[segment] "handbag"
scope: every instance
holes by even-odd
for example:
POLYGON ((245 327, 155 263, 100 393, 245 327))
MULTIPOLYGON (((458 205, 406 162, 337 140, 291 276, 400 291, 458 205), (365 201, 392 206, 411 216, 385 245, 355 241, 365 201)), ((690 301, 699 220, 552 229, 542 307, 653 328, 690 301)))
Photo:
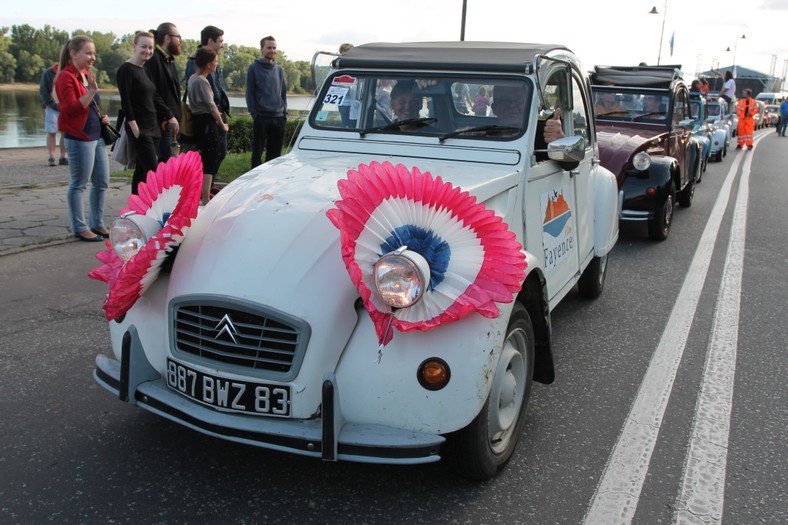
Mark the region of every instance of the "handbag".
POLYGON ((129 137, 129 133, 125 126, 121 126, 121 130, 119 138, 112 147, 111 159, 124 166, 125 169, 134 169, 136 162, 136 154, 133 141, 129 137))
POLYGON ((111 146, 116 142, 120 135, 116 129, 110 124, 106 124, 102 123, 101 128, 101 136, 107 146, 111 146))
POLYGON ((187 92, 184 93, 181 103, 181 110, 180 133, 179 141, 183 143, 194 143, 193 124, 193 116, 187 101, 187 92))
MULTIPOLYGON (((102 122, 101 125, 101 136, 107 146, 113 145, 118 138, 120 134, 111 124, 106 124, 102 122)), ((94 98, 93 105, 101 119, 102 115, 97 103, 94 98)))

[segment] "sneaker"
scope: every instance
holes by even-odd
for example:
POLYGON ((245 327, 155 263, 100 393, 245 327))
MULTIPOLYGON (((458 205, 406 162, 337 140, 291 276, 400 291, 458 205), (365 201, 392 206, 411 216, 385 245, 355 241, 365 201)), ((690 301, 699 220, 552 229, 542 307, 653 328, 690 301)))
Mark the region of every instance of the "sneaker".
POLYGON ((64 157, 63 157, 59 159, 59 165, 64 166, 68 165, 68 159, 64 157))
POLYGON ((51 156, 48 160, 48 166, 50 167, 54 167, 56 165, 55 162, 54 158, 51 158, 51 156))
POLYGON ((742 149, 742 146, 741 145, 737 145, 735 149, 740 150, 738 149, 742 149))
POLYGON ((755 146, 752 145, 748 146, 748 150, 752 150, 754 147, 755 146))

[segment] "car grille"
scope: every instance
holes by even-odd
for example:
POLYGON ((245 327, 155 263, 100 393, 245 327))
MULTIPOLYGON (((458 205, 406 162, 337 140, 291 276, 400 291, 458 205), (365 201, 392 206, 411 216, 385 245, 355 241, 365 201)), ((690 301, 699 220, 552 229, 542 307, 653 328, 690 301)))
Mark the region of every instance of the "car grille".
POLYGON ((309 331, 298 323, 276 318, 265 312, 259 312, 248 308, 225 304, 181 304, 174 307, 174 342, 176 351, 212 361, 231 365, 235 367, 291 376, 295 374, 294 368, 300 361, 309 331))

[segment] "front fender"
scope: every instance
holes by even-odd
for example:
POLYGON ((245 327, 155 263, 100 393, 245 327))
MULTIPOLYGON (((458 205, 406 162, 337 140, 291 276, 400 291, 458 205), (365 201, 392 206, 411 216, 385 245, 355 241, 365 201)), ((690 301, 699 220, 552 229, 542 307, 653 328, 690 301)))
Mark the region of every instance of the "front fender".
POLYGON ((662 204, 668 195, 670 186, 673 179, 673 173, 677 173, 679 168, 677 161, 671 157, 660 157, 656 156, 652 158, 652 163, 647 171, 627 170, 623 184, 621 188, 624 194, 623 203, 623 210, 632 210, 653 212, 662 204))
POLYGON ((594 256, 599 257, 606 255, 614 246, 618 238, 618 220, 621 210, 621 203, 618 197, 618 185, 615 175, 608 170, 599 166, 595 179, 594 195, 595 205, 594 230, 594 256))

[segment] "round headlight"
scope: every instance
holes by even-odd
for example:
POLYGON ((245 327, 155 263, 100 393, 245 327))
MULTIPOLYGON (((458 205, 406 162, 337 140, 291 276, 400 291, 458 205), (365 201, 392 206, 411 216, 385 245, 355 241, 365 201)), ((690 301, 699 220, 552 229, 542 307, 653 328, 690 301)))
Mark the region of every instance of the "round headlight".
POLYGON ((634 156, 633 160, 633 164, 634 168, 641 171, 645 171, 650 167, 651 163, 651 159, 650 155, 645 152, 639 152, 634 156))
POLYGON ((129 260, 140 251, 150 238, 154 236, 161 227, 158 222, 151 218, 144 215, 140 215, 133 212, 129 212, 115 219, 110 230, 110 242, 113 248, 119 257, 125 261, 129 260))
POLYGON ((375 287, 380 297, 384 303, 394 308, 408 308, 420 300, 429 284, 430 272, 428 263, 421 255, 405 248, 401 248, 381 257, 374 266, 373 273, 375 287))

